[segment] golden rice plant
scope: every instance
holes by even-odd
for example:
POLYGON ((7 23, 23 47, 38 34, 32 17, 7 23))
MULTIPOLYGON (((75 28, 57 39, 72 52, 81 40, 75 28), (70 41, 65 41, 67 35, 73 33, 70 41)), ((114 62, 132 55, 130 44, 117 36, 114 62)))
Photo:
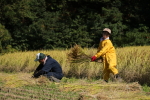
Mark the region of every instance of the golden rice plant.
POLYGON ((138 81, 142 84, 146 83, 149 84, 150 84, 150 82, 146 80, 149 80, 150 78, 149 79, 150 69, 150 51, 149 46, 140 46, 138 47, 130 47, 118 48, 117 51, 117 56, 118 60, 117 64, 118 64, 117 66, 124 80, 128 81, 126 82, 134 81, 138 81))
MULTIPOLYGON (((87 78, 93 78, 100 77, 103 70, 103 65, 102 63, 92 62, 90 61, 91 57, 92 56, 96 53, 97 49, 91 48, 82 48, 78 45, 76 45, 70 49, 62 50, 46 50, 32 51, 20 52, 10 53, 0 56, 0 69, 1 71, 10 72, 27 72, 32 73, 38 65, 39 63, 34 61, 36 54, 40 52, 49 55, 58 61, 62 67, 64 75, 68 77, 72 77, 87 78)), ((134 47, 130 47, 116 48, 117 58, 117 67, 120 73, 121 77, 125 80, 129 82, 132 81, 139 81, 139 82, 144 84, 146 82, 150 84, 149 80, 150 68, 150 46, 136 46, 134 47)))

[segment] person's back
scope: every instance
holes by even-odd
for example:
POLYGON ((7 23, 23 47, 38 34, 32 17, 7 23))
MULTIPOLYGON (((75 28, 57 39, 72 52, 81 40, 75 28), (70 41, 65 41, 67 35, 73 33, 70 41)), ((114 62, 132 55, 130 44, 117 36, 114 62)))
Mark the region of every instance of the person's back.
POLYGON ((47 72, 47 76, 49 77, 50 76, 54 76, 59 79, 62 79, 63 76, 62 69, 59 63, 54 59, 49 56, 46 57, 48 57, 46 61, 45 66, 44 64, 42 70, 46 72, 47 72))

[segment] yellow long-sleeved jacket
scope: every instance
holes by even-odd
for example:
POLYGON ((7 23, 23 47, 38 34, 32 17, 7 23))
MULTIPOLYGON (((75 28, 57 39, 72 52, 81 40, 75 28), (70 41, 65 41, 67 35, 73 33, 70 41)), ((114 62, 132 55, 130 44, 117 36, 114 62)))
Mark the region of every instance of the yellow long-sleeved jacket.
POLYGON ((116 65, 116 52, 114 47, 112 43, 109 39, 108 39, 101 41, 99 44, 98 51, 97 49, 97 54, 95 55, 97 59, 98 58, 100 57, 100 56, 104 58, 102 59, 106 59, 108 63, 114 66, 116 65))

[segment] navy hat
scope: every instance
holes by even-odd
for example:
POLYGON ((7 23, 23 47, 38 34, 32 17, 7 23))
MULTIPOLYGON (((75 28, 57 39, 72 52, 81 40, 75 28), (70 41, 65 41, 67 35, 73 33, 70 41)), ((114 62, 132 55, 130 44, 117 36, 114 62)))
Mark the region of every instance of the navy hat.
POLYGON ((45 58, 46 56, 46 55, 42 53, 38 53, 36 56, 36 59, 33 61, 38 61, 45 58))

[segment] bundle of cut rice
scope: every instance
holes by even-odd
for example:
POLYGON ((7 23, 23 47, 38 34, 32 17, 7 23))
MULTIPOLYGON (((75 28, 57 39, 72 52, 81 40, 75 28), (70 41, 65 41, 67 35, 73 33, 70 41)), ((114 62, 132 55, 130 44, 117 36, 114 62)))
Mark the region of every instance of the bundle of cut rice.
MULTIPOLYGON (((68 56, 68 60, 72 63, 76 63, 89 62, 91 61, 91 56, 84 53, 82 47, 76 44, 75 46, 74 44, 74 48, 73 46, 70 51, 67 56, 68 56)), ((95 61, 97 62, 101 62, 103 61, 99 58, 95 61)))

